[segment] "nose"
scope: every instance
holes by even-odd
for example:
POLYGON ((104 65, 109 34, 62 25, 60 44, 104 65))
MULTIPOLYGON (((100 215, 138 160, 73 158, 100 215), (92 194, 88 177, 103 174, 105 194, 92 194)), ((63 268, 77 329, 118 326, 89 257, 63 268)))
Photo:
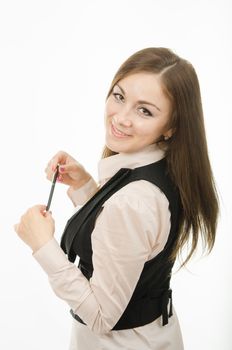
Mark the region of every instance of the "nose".
POLYGON ((131 127, 132 125, 132 121, 130 116, 129 113, 125 112, 122 112, 122 111, 116 115, 113 116, 113 119, 116 124, 126 127, 131 127))

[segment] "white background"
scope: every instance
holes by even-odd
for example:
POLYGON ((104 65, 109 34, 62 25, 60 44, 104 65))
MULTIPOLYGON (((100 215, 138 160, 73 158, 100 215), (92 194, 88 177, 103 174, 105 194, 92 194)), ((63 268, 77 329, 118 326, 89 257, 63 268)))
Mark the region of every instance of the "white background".
MULTIPOLYGON (((209 152, 221 200, 221 213, 215 247, 211 255, 203 259, 195 258, 188 268, 174 274, 172 284, 175 305, 182 329, 186 350, 228 350, 232 348, 230 315, 232 311, 230 298, 231 294, 231 261, 230 257, 231 243, 231 187, 229 182, 231 138, 231 64, 232 60, 231 39, 231 2, 224 0, 167 1, 131 0, 106 1, 14 0, 0 0, 0 115, 1 119, 0 150, 0 196, 1 206, 0 233, 1 237, 0 260, 0 348, 6 350, 17 348, 27 350, 55 349, 59 350, 68 349, 71 321, 68 306, 54 295, 47 281, 47 277, 31 255, 30 249, 19 240, 12 227, 27 208, 35 204, 46 203, 51 184, 45 179, 44 169, 49 159, 61 148, 76 157, 97 179, 97 165, 104 143, 104 130, 103 119, 105 98, 112 78, 119 66, 129 55, 145 47, 156 46, 168 47, 191 62, 197 71, 201 87, 209 152)), ((56 189, 52 206, 53 215, 56 220, 56 236, 59 241, 66 221, 72 212, 72 206, 66 195, 66 189, 59 184, 56 189)))

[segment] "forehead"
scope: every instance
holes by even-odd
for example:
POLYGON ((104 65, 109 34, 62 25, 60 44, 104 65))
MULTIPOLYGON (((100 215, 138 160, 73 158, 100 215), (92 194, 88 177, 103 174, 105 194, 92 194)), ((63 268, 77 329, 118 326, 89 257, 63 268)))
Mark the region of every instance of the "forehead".
POLYGON ((135 73, 127 76, 119 81, 116 85, 120 86, 124 91, 127 96, 132 98, 136 100, 143 100, 148 102, 157 104, 161 110, 165 111, 169 111, 171 105, 170 101, 166 95, 163 90, 162 82, 160 76, 156 74, 144 72, 138 72, 140 73, 135 73))

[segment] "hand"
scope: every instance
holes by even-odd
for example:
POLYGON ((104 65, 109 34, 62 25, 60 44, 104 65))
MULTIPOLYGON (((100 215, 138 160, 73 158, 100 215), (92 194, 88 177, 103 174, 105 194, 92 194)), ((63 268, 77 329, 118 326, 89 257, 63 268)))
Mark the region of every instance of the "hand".
POLYGON ((47 179, 52 180, 53 175, 56 168, 57 164, 60 164, 59 169, 59 175, 57 180, 76 189, 80 188, 82 186, 89 181, 91 177, 89 173, 87 173, 83 166, 67 153, 63 151, 60 151, 50 160, 44 172, 47 174, 47 179))
POLYGON ((29 246, 30 246, 33 251, 34 252, 40 248, 50 240, 53 238, 55 227, 54 221, 52 217, 50 212, 45 212, 45 206, 41 205, 37 205, 27 210, 28 211, 21 217, 21 221, 18 224, 14 225, 14 228, 19 237, 29 246))

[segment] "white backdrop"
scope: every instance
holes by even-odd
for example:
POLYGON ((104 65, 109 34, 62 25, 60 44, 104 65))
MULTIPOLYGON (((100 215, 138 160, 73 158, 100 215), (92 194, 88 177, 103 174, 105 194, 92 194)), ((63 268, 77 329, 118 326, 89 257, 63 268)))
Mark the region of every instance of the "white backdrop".
MULTIPOLYGON (((53 0, 0 0, 0 109, 1 125, 0 150, 1 154, 0 187, 1 214, 0 227, 1 242, 0 265, 1 279, 0 286, 0 348, 6 350, 16 349, 33 350, 50 349, 63 350, 68 348, 71 320, 68 306, 54 295, 48 283, 46 275, 32 258, 30 249, 19 240, 13 230, 13 225, 27 208, 35 204, 46 203, 50 184, 45 178, 44 169, 51 156, 60 149, 65 150, 75 156, 97 179, 97 165, 104 142, 104 131, 103 118, 105 97, 112 78, 121 63, 130 55, 140 49, 151 46, 161 46, 168 47, 192 62, 197 71, 201 87, 210 157, 221 199, 221 214, 215 248, 210 256, 202 259, 197 258, 186 268, 174 274, 172 285, 175 306, 179 317, 186 350, 228 350, 232 348, 232 339, 229 333, 231 306, 231 261, 229 255, 231 244, 231 189, 229 181, 231 138, 231 64, 232 60, 231 39, 231 4, 229 0, 156 1, 142 0, 95 1, 53 0)), ((56 189, 52 206, 53 215, 56 220, 56 236, 59 241, 66 221, 72 212, 72 206, 66 195, 66 189, 59 184, 56 189)))

